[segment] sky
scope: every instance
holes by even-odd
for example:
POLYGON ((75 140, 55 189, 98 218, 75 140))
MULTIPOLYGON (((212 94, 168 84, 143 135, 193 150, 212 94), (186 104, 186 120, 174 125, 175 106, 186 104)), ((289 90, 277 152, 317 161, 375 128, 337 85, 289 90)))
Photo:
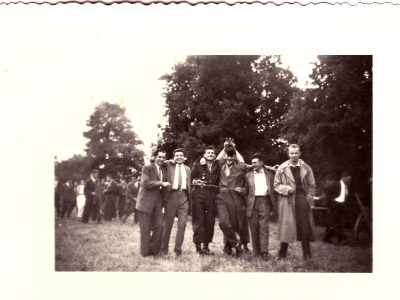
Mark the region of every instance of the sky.
MULTIPOLYGON (((158 124, 164 124, 165 101, 162 95, 164 82, 158 79, 164 74, 171 72, 174 65, 178 62, 184 61, 187 55, 196 54, 206 54, 186 47, 178 40, 167 40, 162 28, 144 29, 137 25, 138 21, 131 21, 123 11, 119 10, 121 18, 108 23, 104 10, 94 11, 89 22, 84 10, 58 10, 54 8, 38 10, 33 15, 29 10, 18 9, 0 17, 10 23, 16 15, 20 21, 15 24, 13 36, 8 37, 13 40, 14 46, 3 51, 8 59, 1 61, 2 67, 8 73, 1 73, 0 78, 7 88, 1 92, 12 99, 30 98, 36 93, 35 101, 30 102, 26 108, 29 112, 29 105, 42 105, 40 112, 45 114, 50 128, 53 151, 58 161, 65 160, 76 154, 84 154, 85 140, 82 133, 87 130, 86 122, 98 104, 104 101, 123 104, 126 108, 126 115, 132 121, 133 129, 144 143, 140 148, 149 154, 151 143, 156 143, 159 131, 158 124), (46 85, 46 89, 39 89, 38 80, 46 85), (27 83, 22 87, 18 84, 22 80, 27 83), (30 51, 31 56, 26 55, 26 49, 30 51)), ((284 66, 289 67, 298 79, 300 88, 305 85, 312 68, 310 62, 316 61, 316 55, 297 51, 282 56, 284 66)), ((239 49, 228 54, 242 54, 239 49)), ((256 53, 260 54, 281 54, 279 53, 256 53)))

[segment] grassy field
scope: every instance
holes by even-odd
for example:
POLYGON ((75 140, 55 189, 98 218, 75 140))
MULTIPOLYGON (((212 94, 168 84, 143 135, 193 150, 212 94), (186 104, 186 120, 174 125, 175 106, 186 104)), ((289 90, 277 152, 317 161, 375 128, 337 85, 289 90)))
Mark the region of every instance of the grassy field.
POLYGON ((277 226, 274 222, 270 224, 270 261, 265 262, 251 254, 243 254, 239 257, 230 257, 222 253, 223 243, 223 235, 216 221, 214 241, 210 246, 211 250, 215 252, 215 256, 201 257, 195 254, 194 244, 192 242, 192 227, 189 221, 186 230, 182 257, 176 258, 173 251, 176 229, 176 223, 173 230, 170 243, 170 255, 165 257, 142 257, 139 252, 140 236, 138 225, 135 225, 130 217, 124 225, 117 221, 100 224, 93 223, 85 224, 77 221, 74 212, 70 219, 55 219, 55 271, 110 271, 141 272, 155 271, 160 272, 372 272, 372 248, 369 240, 365 239, 364 245, 342 246, 322 243, 320 240, 324 229, 317 226, 317 241, 311 244, 312 248, 313 260, 309 262, 303 262, 300 243, 290 244, 288 254, 288 260, 279 262, 276 258, 280 242, 276 240, 277 226))

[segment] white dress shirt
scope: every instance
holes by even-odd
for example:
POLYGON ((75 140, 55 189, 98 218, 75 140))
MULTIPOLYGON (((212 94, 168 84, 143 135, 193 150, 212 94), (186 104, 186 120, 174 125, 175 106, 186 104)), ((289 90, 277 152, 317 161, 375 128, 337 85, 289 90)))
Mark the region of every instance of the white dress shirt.
POLYGON ((268 191, 268 187, 266 181, 266 174, 264 173, 264 169, 260 169, 262 170, 260 172, 254 171, 254 175, 255 191, 255 196, 266 196, 268 191))
POLYGON ((178 189, 179 173, 180 171, 181 173, 181 180, 182 180, 181 184, 181 188, 182 190, 187 189, 187 176, 185 168, 186 167, 182 164, 176 164, 175 167, 175 171, 174 178, 173 182, 172 189, 178 189))
POLYGON ((341 189, 339 197, 336 198, 335 201, 343 203, 344 202, 348 192, 347 189, 347 187, 342 180, 340 181, 341 189))
POLYGON ((159 165, 155 164, 155 165, 157 169, 158 174, 161 182, 162 180, 163 182, 163 177, 162 170, 161 170, 159 165))

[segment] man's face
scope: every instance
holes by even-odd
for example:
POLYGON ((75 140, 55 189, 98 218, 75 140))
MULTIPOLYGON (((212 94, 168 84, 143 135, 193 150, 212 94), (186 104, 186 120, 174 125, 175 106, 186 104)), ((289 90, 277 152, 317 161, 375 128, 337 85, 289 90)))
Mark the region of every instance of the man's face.
POLYGON ((158 152, 155 157, 155 162, 158 166, 162 166, 166 158, 166 153, 162 152, 158 152))
POLYGON ((226 160, 227 165, 232 165, 235 159, 236 159, 236 155, 232 155, 234 156, 227 156, 227 162, 226 160))
POLYGON ((137 177, 132 177, 132 181, 134 184, 137 180, 137 177))
POLYGON ((83 180, 81 180, 81 185, 84 185, 85 183, 85 181, 83 180))
POLYGON ((261 170, 263 166, 263 162, 258 159, 259 158, 254 158, 253 160, 252 158, 251 164, 253 168, 254 171, 259 171, 261 170))
POLYGON ((213 161, 216 158, 215 151, 211 149, 207 149, 204 155, 204 158, 209 161, 213 161))
POLYGON ((175 152, 174 157, 174 159, 175 163, 180 164, 182 164, 184 160, 184 153, 182 152, 175 152))
POLYGON ((107 182, 111 182, 112 180, 113 179, 109 176, 107 176, 106 179, 107 182))
POLYGON ((99 175, 100 174, 96 172, 91 175, 96 179, 97 179, 99 175))
POLYGON ((292 148, 290 147, 288 151, 288 153, 290 160, 293 164, 297 164, 298 161, 301 154, 300 150, 298 149, 300 148, 292 148))

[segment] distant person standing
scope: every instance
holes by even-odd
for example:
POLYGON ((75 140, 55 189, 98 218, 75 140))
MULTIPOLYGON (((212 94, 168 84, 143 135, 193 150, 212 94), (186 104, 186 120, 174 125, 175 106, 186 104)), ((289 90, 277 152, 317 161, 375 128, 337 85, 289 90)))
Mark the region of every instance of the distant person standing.
POLYGON ((162 166, 164 163, 166 156, 166 152, 162 150, 156 150, 154 154, 154 162, 143 166, 141 176, 141 183, 137 200, 136 207, 138 211, 140 234, 140 250, 143 257, 158 255, 161 250, 163 230, 162 196, 163 188, 170 186, 170 182, 166 182, 166 173, 162 166))
POLYGON ((313 202, 316 186, 312 169, 303 160, 299 159, 301 154, 299 145, 293 144, 288 147, 289 160, 280 165, 276 173, 274 180, 274 185, 275 191, 280 195, 278 196, 279 206, 278 211, 279 215, 278 238, 281 242, 281 246, 278 255, 279 260, 287 257, 288 244, 297 241, 301 241, 303 253, 303 258, 306 260, 312 258, 311 251, 310 242, 315 241, 315 230, 311 206, 313 202))
POLYGON ((134 213, 134 223, 137 224, 138 222, 137 212, 135 208, 138 195, 139 191, 139 174, 135 172, 132 176, 132 178, 131 182, 127 185, 126 190, 126 197, 124 210, 124 214, 122 218, 122 223, 125 223, 127 218, 133 213, 134 213))
POLYGON ((102 220, 102 215, 101 210, 103 199, 103 188, 102 184, 98 179, 95 189, 95 195, 93 203, 92 212, 92 221, 94 222, 96 221, 100 224, 102 220))
POLYGON ((74 195, 74 187, 72 181, 72 179, 70 179, 63 185, 62 185, 60 193, 61 197, 61 218, 64 218, 66 214, 68 219, 69 218, 72 210, 73 208, 75 196, 74 195))
POLYGON ((89 221, 89 217, 90 217, 95 199, 95 189, 98 182, 98 179, 99 171, 95 169, 91 172, 90 178, 86 181, 84 189, 85 196, 86 198, 84 210, 82 218, 82 222, 84 223, 88 223, 89 221))
POLYGON ((341 245, 345 245, 349 243, 349 241, 344 233, 343 228, 343 217, 348 214, 346 205, 349 201, 349 187, 351 180, 351 175, 347 172, 343 172, 341 176, 341 180, 337 181, 332 175, 327 176, 327 183, 324 189, 324 193, 319 199, 327 203, 329 209, 328 218, 328 224, 326 228, 324 237, 322 242, 330 243, 332 238, 336 237, 337 244, 341 245))
POLYGON ((125 211, 126 193, 126 181, 125 179, 121 179, 120 184, 118 185, 120 189, 120 196, 118 199, 116 207, 117 207, 118 211, 118 218, 121 219, 122 219, 123 216, 125 211))
POLYGON ((83 180, 82 179, 79 186, 78 184, 77 191, 77 207, 78 211, 77 215, 77 219, 80 220, 82 219, 86 198, 84 193, 85 181, 83 180))
POLYGON ((61 215, 61 210, 60 197, 60 193, 62 185, 63 184, 59 181, 57 176, 55 176, 54 187, 54 194, 56 213, 57 217, 60 217, 61 215))
POLYGON ((105 201, 104 214, 104 221, 108 221, 108 222, 112 221, 112 219, 116 217, 116 213, 115 211, 116 207, 116 203, 118 199, 120 196, 120 189, 118 185, 114 180, 114 178, 112 174, 108 174, 106 178, 106 187, 104 191, 103 192, 105 201))

